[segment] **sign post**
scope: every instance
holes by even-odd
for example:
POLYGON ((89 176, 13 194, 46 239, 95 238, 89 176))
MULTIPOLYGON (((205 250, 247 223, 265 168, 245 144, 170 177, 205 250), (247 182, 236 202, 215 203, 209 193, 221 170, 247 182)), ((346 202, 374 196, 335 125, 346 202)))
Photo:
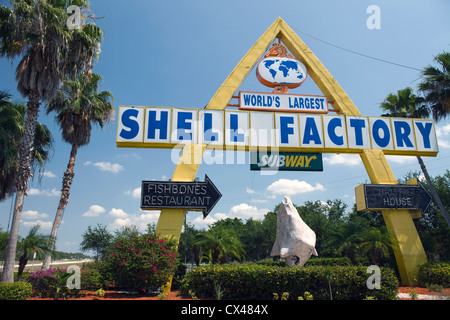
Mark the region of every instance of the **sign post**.
MULTIPOLYGON (((237 148, 247 151, 254 151, 261 147, 268 151, 320 153, 348 153, 359 154, 373 185, 394 185, 398 184, 384 154, 437 156, 438 150, 434 120, 370 117, 363 117, 351 99, 319 60, 306 45, 282 19, 278 17, 244 56, 216 92, 204 109, 184 110, 169 108, 139 108, 124 106, 119 109, 118 129, 116 142, 118 147, 183 148, 183 152, 170 181, 193 182, 207 144, 219 149, 237 148), (243 92, 240 96, 248 111, 234 110, 225 110, 245 79, 258 62, 258 79, 264 84, 274 88, 274 94, 254 94, 243 92), (307 76, 312 79, 324 96, 304 96, 286 95, 283 99, 275 94, 286 94, 288 89, 294 88, 304 82, 307 76), (286 114, 277 114, 277 101, 283 108, 286 114), (277 37, 287 48, 275 43, 269 47, 277 37), (328 111, 337 112, 334 116, 325 115, 328 111), (327 103, 332 104, 333 110, 328 109, 327 103), (308 115, 313 111, 317 114, 308 115)), ((394 253, 403 285, 411 285, 410 275, 417 271, 418 265, 428 261, 409 210, 402 208, 385 208, 381 210, 388 230, 393 233, 398 241, 399 251, 394 253)), ((163 208, 155 230, 162 235, 179 239, 187 208, 163 208)), ((163 290, 170 290, 170 283, 163 290)))

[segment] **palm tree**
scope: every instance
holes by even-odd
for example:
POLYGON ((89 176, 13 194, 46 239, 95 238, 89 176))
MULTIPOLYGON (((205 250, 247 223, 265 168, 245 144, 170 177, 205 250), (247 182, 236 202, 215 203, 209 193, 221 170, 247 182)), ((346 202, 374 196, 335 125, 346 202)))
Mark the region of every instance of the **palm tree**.
POLYGON ((391 250, 397 251, 397 240, 388 232, 383 233, 379 230, 372 227, 371 229, 361 235, 361 242, 359 246, 362 249, 363 253, 371 252, 371 263, 374 265, 379 265, 383 257, 388 257, 391 250))
MULTIPOLYGON (((56 112, 56 119, 62 131, 63 140, 72 145, 68 166, 63 176, 62 187, 62 191, 51 233, 49 250, 53 250, 57 232, 62 216, 64 210, 69 200, 70 190, 74 175, 74 168, 77 152, 80 147, 86 145, 90 142, 92 124, 98 124, 102 129, 105 123, 111 121, 114 115, 114 108, 111 102, 114 98, 110 92, 106 91, 99 92, 99 83, 102 79, 99 74, 93 73, 90 75, 81 75, 77 81, 64 80, 61 89, 57 92, 55 96, 46 106, 46 110, 47 114, 53 111, 56 112)), ((48 269, 50 264, 50 257, 47 253, 41 269, 48 269)))
POLYGON ((433 118, 437 121, 445 119, 450 113, 450 52, 444 52, 437 55, 434 60, 438 63, 439 67, 428 66, 423 70, 421 75, 423 80, 419 85, 419 91, 424 93, 426 102, 429 106, 433 114, 433 118))
MULTIPOLYGON (((398 90, 397 94, 389 94, 380 105, 381 109, 388 112, 382 115, 384 116, 395 117, 418 118, 428 117, 429 113, 429 109, 425 106, 426 99, 416 96, 413 92, 411 88, 405 88, 407 89, 398 90)), ((434 187, 425 165, 421 157, 422 156, 416 156, 422 171, 432 194, 445 218, 449 227, 450 227, 450 219, 447 212, 434 187)))
MULTIPOLYGON (((9 102, 10 95, 4 91, 0 91, 0 201, 14 194, 15 190, 15 179, 18 169, 18 157, 20 142, 23 132, 24 117, 26 110, 26 105, 9 102)), ((47 160, 49 160, 53 142, 53 138, 48 128, 37 121, 36 128, 36 132, 34 137, 33 152, 31 162, 31 172, 33 173, 38 167, 43 168, 47 160)))
POLYGON ((350 226, 343 226, 334 231, 332 231, 331 235, 331 239, 328 245, 335 247, 336 253, 340 254, 343 252, 350 260, 353 265, 357 265, 356 254, 359 248, 358 244, 361 242, 360 235, 355 229, 350 226))
POLYGON ((426 107, 424 98, 417 96, 413 93, 413 89, 409 87, 397 91, 397 94, 391 93, 386 96, 385 100, 381 103, 380 108, 387 112, 381 116, 395 117, 416 118, 421 118, 428 117, 429 113, 429 109, 426 107))
MULTIPOLYGON (((74 77, 81 71, 88 68, 98 47, 93 48, 93 43, 99 43, 100 38, 94 38, 102 32, 91 33, 91 41, 80 41, 80 38, 71 36, 76 32, 67 28, 66 23, 68 19, 67 8, 73 4, 87 7, 88 0, 66 1, 59 1, 41 0, 37 1, 11 0, 11 8, 0 5, 0 55, 10 59, 21 58, 16 70, 17 89, 23 96, 28 99, 24 129, 19 154, 19 168, 16 178, 16 195, 10 235, 4 269, 1 280, 5 282, 13 282, 14 263, 18 234, 24 199, 28 186, 28 180, 31 175, 31 162, 35 129, 41 103, 50 99, 59 87, 61 79, 65 76, 74 77)), ((86 28, 89 34, 91 28, 86 28)))
POLYGON ((28 262, 29 258, 31 258, 34 253, 34 250, 37 250, 38 254, 41 255, 47 250, 49 239, 49 237, 44 235, 38 234, 40 226, 39 224, 31 228, 28 234, 25 238, 18 241, 18 251, 22 253, 19 258, 19 266, 16 281, 20 281, 23 272, 28 262))
POLYGON ((194 247, 200 248, 203 253, 210 257, 210 263, 215 264, 219 262, 224 263, 230 257, 234 257, 240 260, 244 258, 245 254, 241 241, 237 237, 236 233, 221 226, 214 227, 210 227, 207 232, 198 233, 194 242, 194 247))

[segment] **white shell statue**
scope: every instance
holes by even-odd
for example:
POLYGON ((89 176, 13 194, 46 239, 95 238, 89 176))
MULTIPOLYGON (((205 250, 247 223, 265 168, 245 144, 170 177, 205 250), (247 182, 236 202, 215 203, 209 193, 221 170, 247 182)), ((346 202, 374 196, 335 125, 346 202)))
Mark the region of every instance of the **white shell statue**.
POLYGON ((315 248, 316 240, 316 234, 301 218, 288 195, 286 195, 279 208, 277 215, 277 226, 276 239, 271 252, 270 256, 279 256, 282 258, 286 259, 288 266, 304 266, 313 253, 316 257, 318 254, 315 248))

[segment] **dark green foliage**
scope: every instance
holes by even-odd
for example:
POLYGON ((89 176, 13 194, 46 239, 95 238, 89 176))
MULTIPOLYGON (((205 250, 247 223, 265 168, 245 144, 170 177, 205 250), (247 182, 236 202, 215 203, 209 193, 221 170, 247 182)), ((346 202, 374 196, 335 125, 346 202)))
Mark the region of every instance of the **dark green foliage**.
POLYGON ((432 263, 428 262, 419 266, 418 277, 419 286, 437 285, 445 287, 450 287, 450 264, 443 262, 436 262, 432 263))
POLYGON ((367 273, 367 268, 363 266, 332 266, 290 267, 265 266, 256 264, 236 265, 215 265, 196 268, 185 276, 182 290, 183 294, 194 293, 197 298, 213 298, 215 294, 215 286, 219 285, 223 291, 223 299, 272 300, 274 292, 280 294, 288 291, 290 299, 295 299, 307 292, 311 293, 316 300, 362 300, 369 296, 379 300, 392 300, 397 296, 398 281, 393 271, 389 269, 381 268, 381 289, 368 289, 366 282, 370 274, 367 273))
POLYGON ((16 282, 12 283, 4 282, 0 282, 0 300, 26 300, 26 298, 30 297, 32 293, 32 286, 30 283, 22 282, 16 282))

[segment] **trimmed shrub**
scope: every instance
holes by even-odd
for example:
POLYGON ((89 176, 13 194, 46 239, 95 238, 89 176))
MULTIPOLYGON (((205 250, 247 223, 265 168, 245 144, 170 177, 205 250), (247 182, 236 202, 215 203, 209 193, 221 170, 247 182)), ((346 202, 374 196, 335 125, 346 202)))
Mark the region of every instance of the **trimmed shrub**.
POLYGON ((152 292, 161 287, 168 282, 170 277, 174 274, 177 267, 176 254, 176 245, 175 241, 169 241, 164 239, 153 233, 154 234, 145 234, 129 239, 123 239, 115 245, 114 250, 105 262, 107 265, 106 269, 111 273, 111 278, 116 286, 139 291, 152 292))
POLYGON ((32 289, 33 291, 31 284, 24 282, 21 281, 19 282, 10 283, 6 282, 0 282, 0 300, 25 300, 32 295, 32 289))
POLYGON ((223 299, 268 300, 273 299, 274 293, 282 294, 288 291, 290 299, 296 299, 308 292, 317 300, 343 300, 362 300, 369 296, 379 300, 391 300, 396 298, 398 287, 398 281, 392 269, 381 268, 381 289, 368 289, 366 282, 370 274, 367 273, 367 268, 362 266, 321 266, 299 267, 273 267, 254 264, 238 265, 213 265, 205 267, 199 267, 187 273, 183 281, 182 294, 194 293, 197 298, 213 298, 215 294, 215 288, 218 284, 223 292, 223 299))
POLYGON ((435 285, 446 287, 450 287, 450 264, 445 262, 428 262, 419 266, 418 275, 418 281, 420 286, 435 285))
POLYGON ((311 266, 350 266, 352 265, 350 259, 347 257, 343 257, 339 258, 312 258, 308 260, 306 264, 308 267, 311 266))

